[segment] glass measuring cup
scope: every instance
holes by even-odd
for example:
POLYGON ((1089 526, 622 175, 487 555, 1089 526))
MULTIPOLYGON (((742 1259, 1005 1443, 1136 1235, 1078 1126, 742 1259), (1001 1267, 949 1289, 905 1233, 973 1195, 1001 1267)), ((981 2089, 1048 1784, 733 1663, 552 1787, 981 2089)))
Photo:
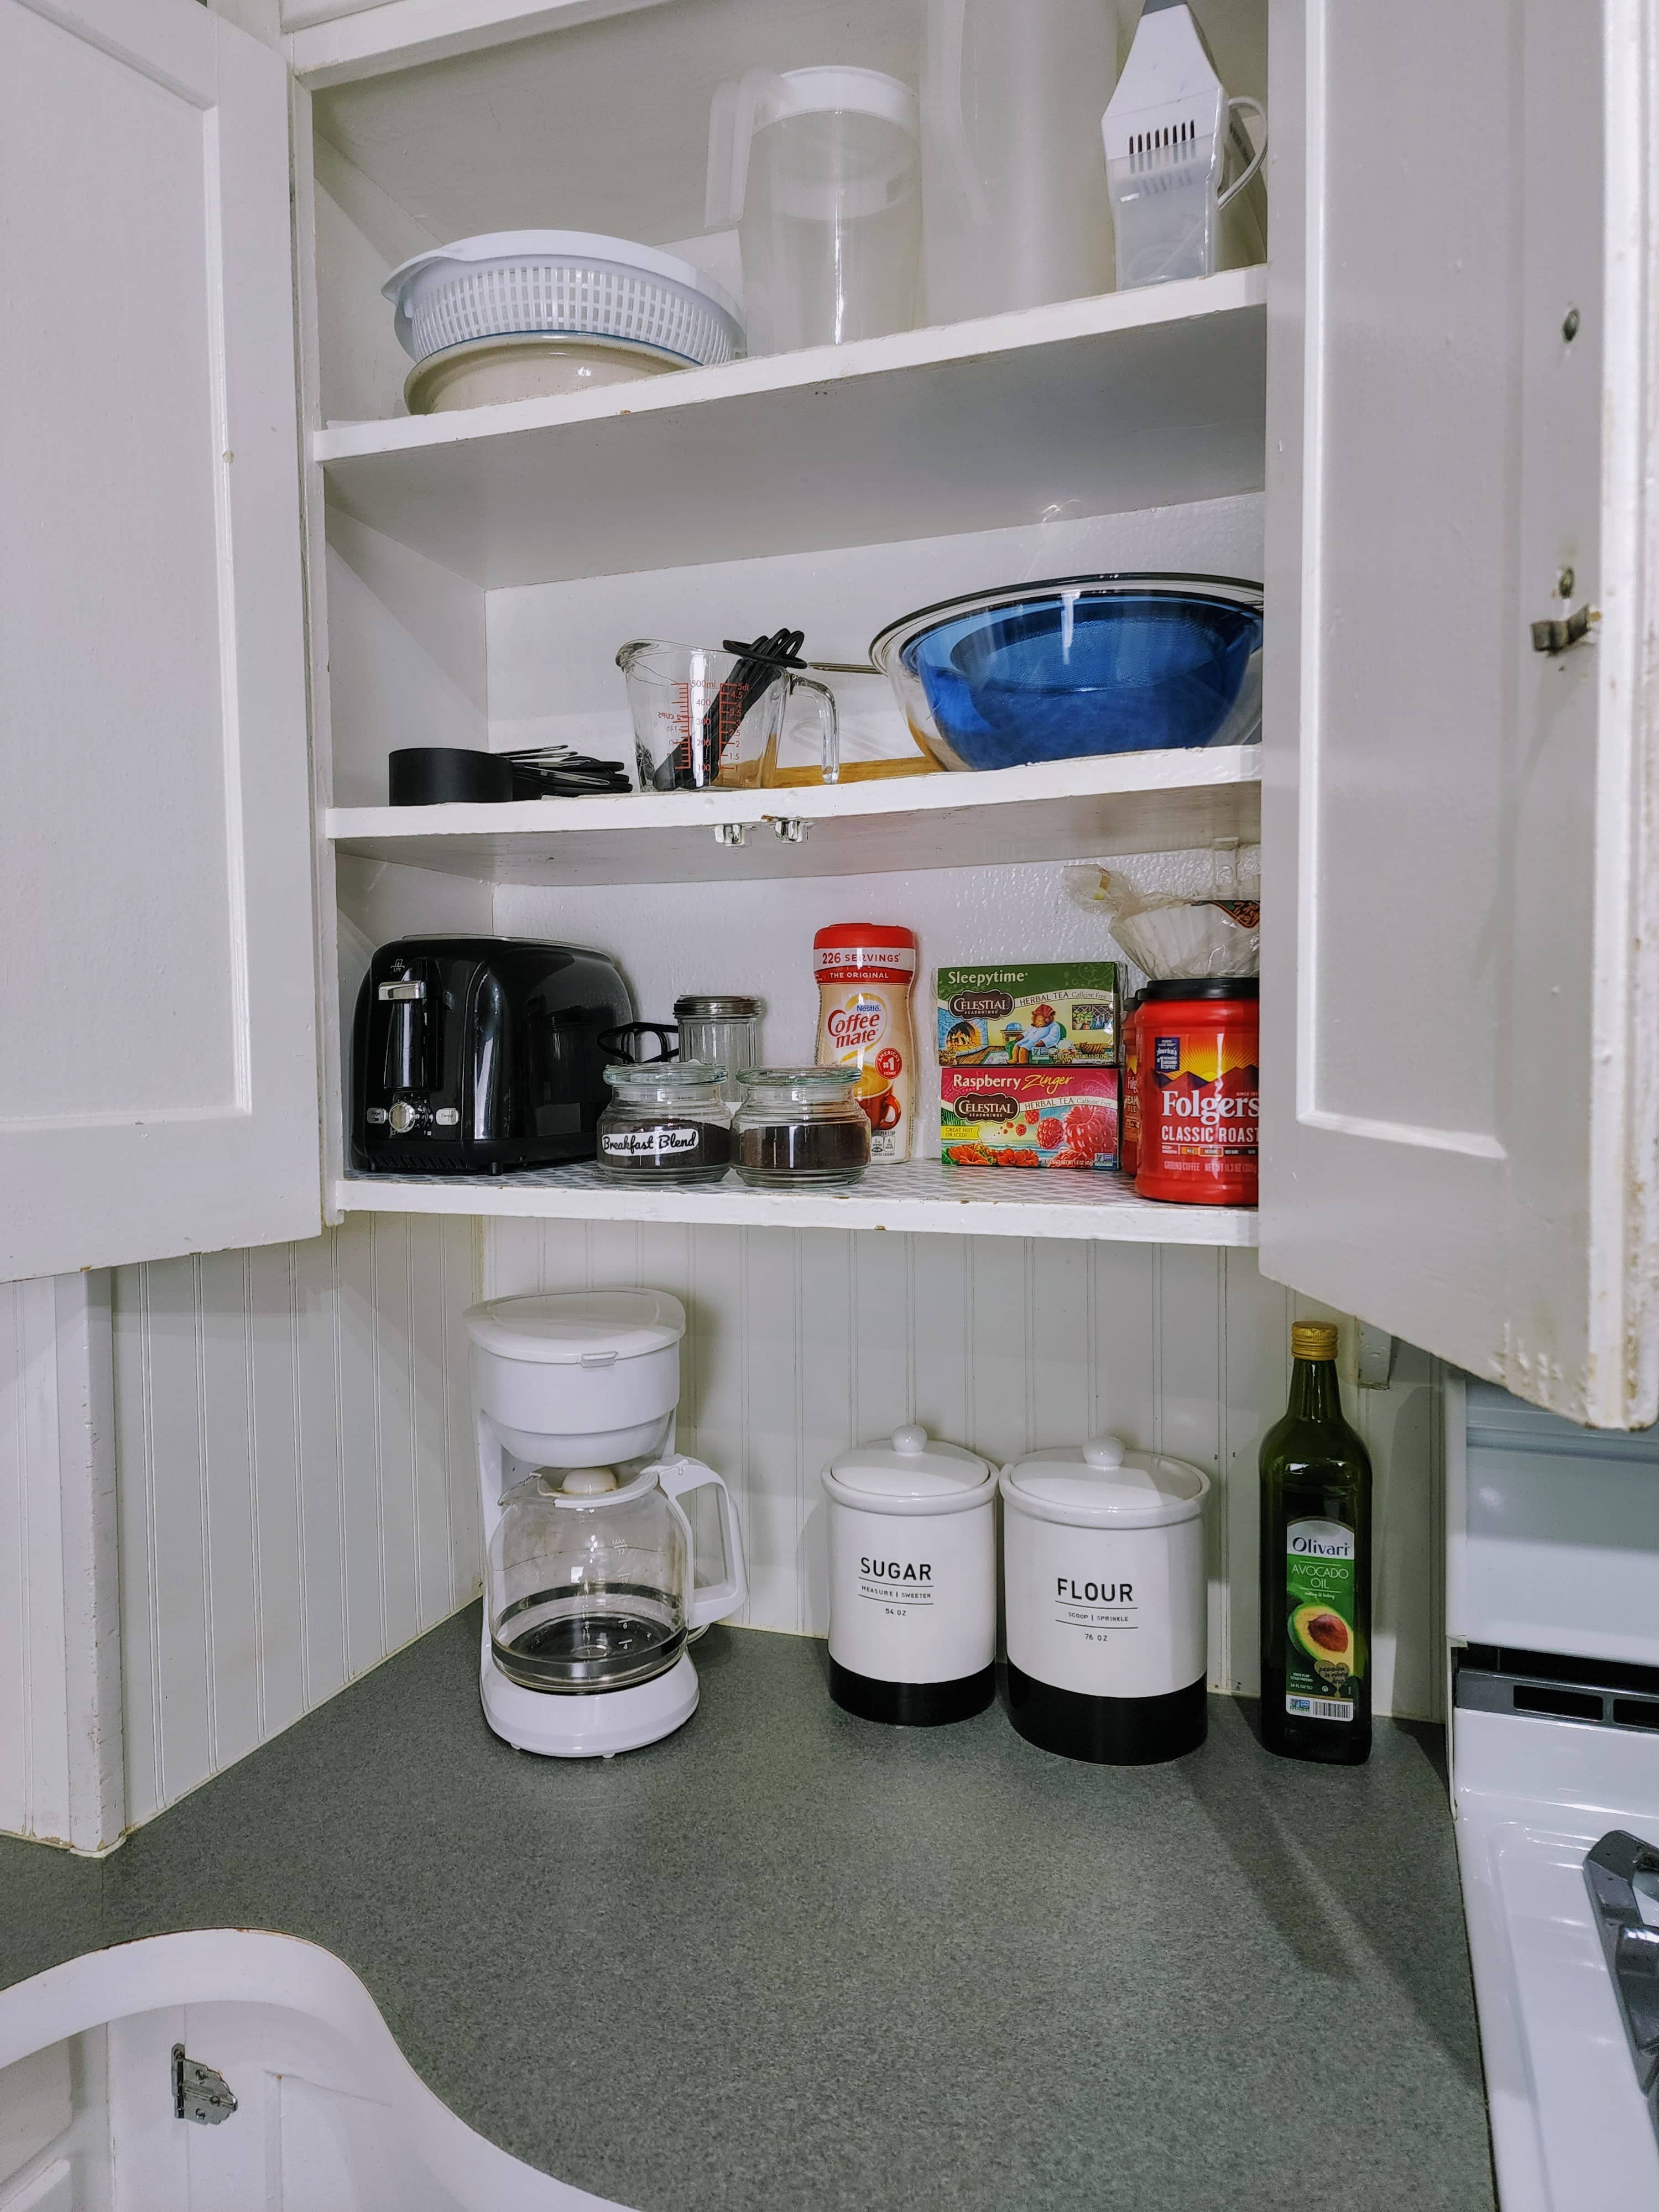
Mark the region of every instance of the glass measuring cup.
POLYGON ((759 662, 752 656, 648 639, 624 644, 616 659, 624 676, 634 727, 641 787, 644 791, 755 787, 776 782, 778 748, 796 692, 809 694, 819 722, 823 781, 834 784, 839 775, 839 735, 834 697, 826 687, 790 669, 759 662))

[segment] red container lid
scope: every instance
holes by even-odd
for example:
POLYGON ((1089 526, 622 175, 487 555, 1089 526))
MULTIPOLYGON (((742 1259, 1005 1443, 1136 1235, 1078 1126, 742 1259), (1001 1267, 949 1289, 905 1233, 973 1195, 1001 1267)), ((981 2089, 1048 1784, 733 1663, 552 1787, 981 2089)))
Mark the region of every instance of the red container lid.
POLYGON ((813 942, 814 951, 825 949, 848 949, 866 946, 915 949, 917 942, 914 930, 900 926, 865 923, 826 926, 817 932, 813 942))

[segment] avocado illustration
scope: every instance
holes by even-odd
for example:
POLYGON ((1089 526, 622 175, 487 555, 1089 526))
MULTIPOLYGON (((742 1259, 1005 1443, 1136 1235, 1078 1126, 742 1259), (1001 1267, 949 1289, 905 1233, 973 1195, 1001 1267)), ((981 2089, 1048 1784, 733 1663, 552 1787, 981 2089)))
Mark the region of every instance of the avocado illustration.
POLYGON ((1308 1603, 1297 1607, 1290 1623, 1291 1640, 1322 1674, 1345 1673, 1352 1668, 1354 1656, 1354 1637, 1349 1625, 1332 1609, 1318 1603, 1308 1603))

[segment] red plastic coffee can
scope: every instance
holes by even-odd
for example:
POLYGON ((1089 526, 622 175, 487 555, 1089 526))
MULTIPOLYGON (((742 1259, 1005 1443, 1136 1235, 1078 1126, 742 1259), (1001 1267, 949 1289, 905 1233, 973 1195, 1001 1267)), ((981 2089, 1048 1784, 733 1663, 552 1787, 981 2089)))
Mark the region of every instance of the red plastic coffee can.
POLYGON ((1259 1025, 1256 977, 1165 980, 1148 984, 1138 1017, 1139 1157, 1135 1187, 1139 1195, 1186 1203, 1254 1206, 1258 1196, 1259 1025))

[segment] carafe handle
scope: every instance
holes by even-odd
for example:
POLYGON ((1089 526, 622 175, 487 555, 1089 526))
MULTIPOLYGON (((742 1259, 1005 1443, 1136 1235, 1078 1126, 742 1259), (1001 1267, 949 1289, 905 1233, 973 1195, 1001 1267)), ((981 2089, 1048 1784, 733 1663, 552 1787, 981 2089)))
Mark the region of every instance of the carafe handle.
POLYGON ((654 1469, 659 1486, 685 1526, 694 1585, 687 1594, 687 1626, 696 1629, 726 1617, 746 1602, 748 1589, 740 1532, 731 1496, 723 1479, 701 1462, 684 1457, 660 1463, 654 1469), (695 1587, 696 1537, 679 1498, 708 1484, 716 1487, 726 1578, 699 1591, 695 1587))

